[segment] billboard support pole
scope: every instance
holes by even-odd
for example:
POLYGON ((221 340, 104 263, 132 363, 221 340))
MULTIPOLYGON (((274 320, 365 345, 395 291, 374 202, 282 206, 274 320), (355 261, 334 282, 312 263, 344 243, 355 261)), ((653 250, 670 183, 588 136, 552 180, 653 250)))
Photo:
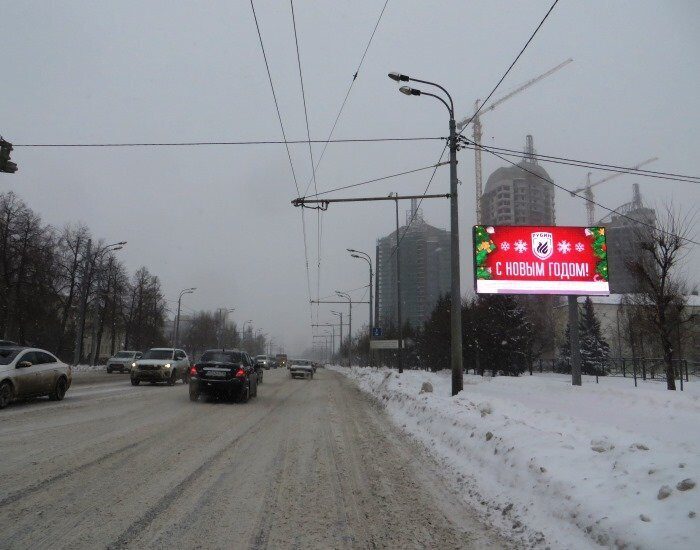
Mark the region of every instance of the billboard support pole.
POLYGON ((579 334, 579 312, 577 296, 569 294, 568 299, 569 327, 571 367, 572 385, 577 386, 582 386, 581 373, 581 364, 579 334))

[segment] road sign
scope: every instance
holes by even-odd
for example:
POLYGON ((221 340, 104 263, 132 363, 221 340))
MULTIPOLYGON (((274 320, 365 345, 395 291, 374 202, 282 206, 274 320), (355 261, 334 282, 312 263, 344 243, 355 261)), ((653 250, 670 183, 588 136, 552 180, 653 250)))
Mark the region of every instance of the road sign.
POLYGON ((372 337, 377 338, 383 337, 382 336, 383 332, 381 327, 374 327, 372 330, 372 337))
POLYGON ((399 349, 399 340, 370 340, 370 349, 399 349))

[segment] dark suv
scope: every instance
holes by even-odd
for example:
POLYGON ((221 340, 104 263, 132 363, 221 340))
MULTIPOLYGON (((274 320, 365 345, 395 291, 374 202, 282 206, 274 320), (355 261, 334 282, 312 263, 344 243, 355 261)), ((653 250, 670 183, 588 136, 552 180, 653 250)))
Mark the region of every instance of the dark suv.
POLYGON ((196 402, 201 394, 232 399, 245 403, 252 397, 257 396, 258 376, 250 357, 247 353, 237 349, 225 350, 206 350, 195 365, 189 369, 189 399, 196 402))

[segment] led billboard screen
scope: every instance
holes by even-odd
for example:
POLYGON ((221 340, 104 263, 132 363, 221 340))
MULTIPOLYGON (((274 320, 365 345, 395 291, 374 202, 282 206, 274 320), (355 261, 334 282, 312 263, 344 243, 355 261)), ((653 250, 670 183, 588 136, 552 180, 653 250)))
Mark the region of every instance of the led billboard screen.
POLYGON ((477 293, 510 294, 605 295, 609 295, 607 251, 605 229, 601 227, 536 226, 492 226, 476 225, 473 230, 475 288, 477 293))

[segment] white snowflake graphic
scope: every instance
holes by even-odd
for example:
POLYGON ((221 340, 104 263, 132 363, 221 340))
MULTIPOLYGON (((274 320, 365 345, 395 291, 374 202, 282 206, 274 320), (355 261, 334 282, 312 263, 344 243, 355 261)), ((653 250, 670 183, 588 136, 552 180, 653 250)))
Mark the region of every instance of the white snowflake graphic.
POLYGON ((557 248, 560 253, 565 254, 569 253, 571 250, 571 244, 567 241, 563 240, 558 243, 557 248))
POLYGON ((513 245, 515 250, 519 253, 523 253, 527 251, 528 247, 527 243, 522 240, 518 240, 513 245))
POLYGON ((578 252, 583 252, 585 248, 584 244, 579 242, 575 246, 575 250, 578 252))
POLYGON ((505 241, 500 244, 500 246, 501 250, 506 251, 508 251, 510 248, 510 243, 505 241))

